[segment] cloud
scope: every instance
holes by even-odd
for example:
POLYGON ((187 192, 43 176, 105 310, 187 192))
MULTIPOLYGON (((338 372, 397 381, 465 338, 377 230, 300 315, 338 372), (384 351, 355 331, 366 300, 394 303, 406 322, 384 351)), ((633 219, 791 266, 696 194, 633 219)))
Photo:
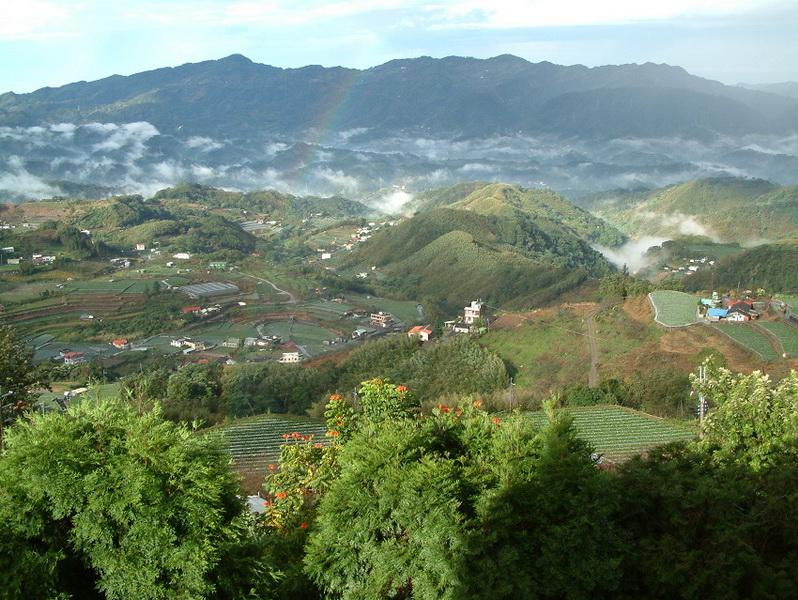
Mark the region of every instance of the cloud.
POLYGON ((396 214, 400 212, 404 206, 410 203, 413 199, 413 194, 406 192, 404 189, 398 188, 385 193, 370 203, 380 210, 388 214, 396 214))
POLYGON ((0 172, 0 190, 18 197, 28 199, 36 199, 55 196, 61 194, 60 188, 49 184, 28 172, 24 165, 23 159, 18 156, 10 156, 6 163, 8 171, 0 172))
POLYGON ((610 248, 598 245, 593 245, 594 249, 604 255, 610 262, 619 267, 626 265, 633 274, 650 265, 650 258, 645 256, 646 251, 653 246, 659 246, 669 238, 654 236, 644 236, 639 238, 630 240, 622 246, 615 248, 610 248))
POLYGON ((184 143, 188 148, 197 149, 205 153, 220 149, 226 145, 225 142, 220 142, 208 137, 200 136, 193 136, 185 140, 184 143))
POLYGON ((70 25, 74 10, 81 10, 79 6, 66 7, 61 3, 39 0, 26 0, 21 2, 8 1, 3 3, 2 17, 0 21, 0 40, 20 40, 43 41, 71 36, 74 32, 70 25))
POLYGON ((432 29, 457 28, 505 29, 602 25, 671 20, 682 17, 726 16, 743 14, 758 9, 778 6, 779 0, 661 0, 657 2, 641 2, 637 0, 607 0, 600 2, 589 0, 495 0, 488 4, 478 0, 462 2, 440 2, 426 6, 427 19, 432 29))

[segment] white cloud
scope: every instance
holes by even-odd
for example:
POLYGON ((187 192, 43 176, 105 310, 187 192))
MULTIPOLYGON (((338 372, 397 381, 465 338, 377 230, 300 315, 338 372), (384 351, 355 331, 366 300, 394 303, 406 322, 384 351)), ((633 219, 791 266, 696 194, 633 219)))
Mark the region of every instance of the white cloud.
POLYGON ((24 40, 43 41, 71 36, 74 32, 69 25, 73 13, 82 9, 80 5, 68 8, 61 3, 41 0, 26 0, 22 1, 4 0, 2 4, 2 17, 0 17, 0 40, 24 40))
POLYGON ((489 4, 478 0, 463 2, 444 2, 427 5, 426 9, 431 21, 437 21, 431 28, 465 27, 501 29, 518 28, 575 26, 618 24, 652 21, 662 21, 683 17, 717 16, 736 15, 779 4, 779 0, 661 0, 656 2, 635 0, 607 0, 600 2, 593 0, 495 0, 489 4))
POLYGON ((206 153, 211 151, 223 148, 226 143, 216 141, 209 137, 199 136, 194 136, 186 139, 184 143, 188 148, 197 149, 206 153))

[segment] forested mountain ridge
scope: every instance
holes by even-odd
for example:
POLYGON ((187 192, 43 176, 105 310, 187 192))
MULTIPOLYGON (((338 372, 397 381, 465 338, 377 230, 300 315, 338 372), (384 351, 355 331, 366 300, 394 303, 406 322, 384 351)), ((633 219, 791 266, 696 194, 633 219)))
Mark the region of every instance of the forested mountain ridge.
POLYGON ((727 85, 693 76, 678 67, 648 63, 590 68, 530 62, 508 54, 484 60, 461 57, 401 59, 363 70, 315 65, 296 69, 282 69, 253 62, 241 55, 233 55, 226 58, 51 88, 43 88, 29 94, 8 93, 0 96, 0 125, 31 125, 47 122, 119 122, 148 121, 165 133, 183 132, 198 135, 249 135, 253 130, 285 135, 322 128, 344 131, 365 128, 375 133, 410 131, 440 134, 484 135, 505 132, 549 133, 607 136, 642 136, 681 135, 698 138, 706 135, 795 131, 798 126, 798 100, 727 85))

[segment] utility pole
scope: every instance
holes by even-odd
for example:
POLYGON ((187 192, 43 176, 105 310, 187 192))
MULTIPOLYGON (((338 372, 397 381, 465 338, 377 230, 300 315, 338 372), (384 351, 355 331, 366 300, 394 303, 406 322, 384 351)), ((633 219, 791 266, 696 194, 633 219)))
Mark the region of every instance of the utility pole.
MULTIPOLYGON (((703 437, 704 420, 707 412, 708 404, 704 395, 700 391, 699 396, 699 407, 698 405, 700 429, 699 437, 703 437)), ((706 381, 706 366, 703 365, 698 367, 699 373, 699 383, 703 385, 706 381)))

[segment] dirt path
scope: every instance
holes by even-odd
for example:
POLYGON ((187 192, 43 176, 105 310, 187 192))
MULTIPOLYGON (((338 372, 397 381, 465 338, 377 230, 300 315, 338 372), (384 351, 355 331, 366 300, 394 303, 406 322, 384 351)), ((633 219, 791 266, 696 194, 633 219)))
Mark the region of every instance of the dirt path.
POLYGON ((598 373, 599 355, 597 345, 595 323, 595 317, 601 312, 611 308, 620 303, 620 300, 616 301, 604 303, 592 310, 587 314, 585 319, 586 329, 586 335, 591 359, 590 368, 588 376, 588 383, 589 387, 593 388, 597 387, 599 382, 598 373))
POLYGON ((275 291, 282 295, 288 296, 288 300, 285 302, 291 304, 296 304, 298 300, 295 295, 289 292, 278 287, 272 282, 266 279, 251 274, 245 273, 241 273, 247 276, 262 282, 266 283, 272 287, 275 291))
POLYGON ((598 352, 595 331, 595 316, 606 307, 601 306, 589 312, 586 316, 585 320, 587 333, 588 344, 590 355, 590 368, 588 376, 588 386, 594 388, 598 386, 598 352))

